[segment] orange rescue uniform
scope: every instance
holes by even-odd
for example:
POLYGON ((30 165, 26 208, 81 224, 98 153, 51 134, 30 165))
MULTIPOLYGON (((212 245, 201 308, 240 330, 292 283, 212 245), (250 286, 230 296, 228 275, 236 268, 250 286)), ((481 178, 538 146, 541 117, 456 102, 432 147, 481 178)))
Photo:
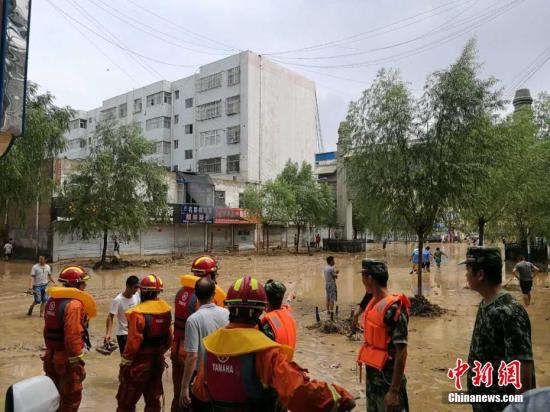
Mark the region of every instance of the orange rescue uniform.
POLYGON ((166 365, 164 355, 169 348, 172 341, 171 316, 171 307, 161 299, 146 301, 127 311, 126 316, 128 320, 128 336, 120 367, 119 379, 120 383, 116 397, 118 402, 117 412, 134 412, 136 404, 143 394, 145 404, 145 412, 161 412, 161 398, 163 394, 162 375, 166 365))
POLYGON ((293 316, 291 307, 287 305, 282 305, 281 308, 267 312, 261 320, 262 330, 267 323, 273 332, 274 339, 278 344, 290 346, 294 350, 296 346, 296 322, 293 316))
POLYGON ((361 365, 365 364, 376 369, 381 371, 389 358, 388 346, 390 339, 388 328, 384 321, 385 316, 390 307, 395 303, 399 303, 398 309, 395 311, 394 320, 397 320, 403 309, 408 313, 411 304, 405 295, 388 295, 377 301, 371 299, 364 312, 364 342, 358 354, 358 363, 361 365))
MULTIPOLYGON (((184 370, 186 354, 184 347, 185 329, 186 319, 199 308, 199 304, 194 292, 194 286, 199 277, 190 274, 180 276, 180 282, 182 286, 178 291, 175 298, 174 331, 173 341, 171 347, 172 375, 172 379, 174 390, 174 395, 171 407, 171 412, 178 412, 180 409, 179 402, 179 398, 181 391, 181 386, 184 370)), ((225 299, 225 294, 217 285, 214 301, 218 306, 223 307, 223 303, 225 299)))
POLYGON ((346 390, 337 385, 310 379, 307 375, 307 371, 289 360, 292 350, 288 347, 282 346, 269 339, 261 332, 249 325, 232 324, 215 332, 204 339, 205 355, 193 385, 193 393, 200 401, 224 405, 231 411, 247 410, 261 405, 263 410, 271 410, 270 402, 279 402, 286 408, 295 412, 326 412, 338 410, 345 410, 346 406, 353 398, 346 390), (267 392, 275 392, 275 399, 267 392))
POLYGON ((66 288, 58 287, 48 289, 50 297, 46 304, 44 317, 45 321, 44 335, 46 347, 46 351, 43 357, 43 366, 45 374, 52 379, 60 394, 60 412, 72 412, 78 410, 82 397, 82 383, 86 376, 84 367, 83 354, 85 343, 88 342, 87 331, 88 318, 86 309, 95 317, 95 303, 89 294, 73 288, 66 288), (90 304, 94 306, 86 308, 83 302, 77 298, 84 298, 90 304))

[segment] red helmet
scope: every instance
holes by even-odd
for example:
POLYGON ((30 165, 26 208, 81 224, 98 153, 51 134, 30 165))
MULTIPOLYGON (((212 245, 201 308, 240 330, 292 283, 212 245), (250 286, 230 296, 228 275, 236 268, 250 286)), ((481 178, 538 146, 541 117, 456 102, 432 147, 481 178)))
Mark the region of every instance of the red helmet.
POLYGON ((148 292, 152 291, 153 292, 160 292, 164 289, 162 280, 157 276, 153 274, 150 274, 141 279, 140 284, 139 286, 141 291, 148 292))
POLYGON ((192 264, 191 271, 197 276, 201 277, 217 271, 219 268, 216 260, 212 257, 207 255, 197 257, 192 264))
POLYGON ((83 267, 79 266, 68 266, 63 269, 60 274, 58 279, 60 283, 64 284, 66 286, 73 287, 77 287, 79 283, 87 282, 90 278, 89 274, 83 267))
POLYGON ((227 307, 239 307, 257 309, 264 309, 266 306, 266 294, 263 285, 255 279, 248 276, 244 276, 233 283, 233 284, 229 289, 226 298, 225 303, 227 307))

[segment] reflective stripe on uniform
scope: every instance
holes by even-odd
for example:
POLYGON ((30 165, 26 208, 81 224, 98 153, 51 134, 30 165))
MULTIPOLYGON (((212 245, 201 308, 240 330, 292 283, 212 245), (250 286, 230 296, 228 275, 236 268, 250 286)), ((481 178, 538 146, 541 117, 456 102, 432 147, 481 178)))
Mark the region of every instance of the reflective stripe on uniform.
POLYGON ((131 360, 126 359, 123 357, 121 357, 121 365, 123 365, 123 366, 132 364, 134 362, 131 360))
POLYGON ((81 354, 73 357, 69 357, 68 359, 70 364, 71 363, 72 364, 80 362, 84 358, 84 354, 81 354))
POLYGON ((340 394, 338 393, 334 387, 335 386, 328 384, 330 385, 327 385, 331 392, 333 399, 334 405, 333 403, 332 411, 335 412, 338 410, 339 406, 339 402, 341 398, 340 394))

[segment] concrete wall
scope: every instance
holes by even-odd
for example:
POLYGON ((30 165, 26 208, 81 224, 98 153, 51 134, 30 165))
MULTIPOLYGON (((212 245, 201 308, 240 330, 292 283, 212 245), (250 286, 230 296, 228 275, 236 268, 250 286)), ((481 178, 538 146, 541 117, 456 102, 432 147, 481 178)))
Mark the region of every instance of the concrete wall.
POLYGON ((248 84, 247 169, 249 181, 274 179, 282 170, 288 158, 300 164, 304 161, 313 165, 317 139, 315 83, 281 66, 251 52, 247 52, 248 62, 246 71, 248 84))
MULTIPOLYGON (((127 255, 183 254, 204 252, 207 246, 206 239, 208 239, 208 246, 212 246, 214 251, 228 250, 232 248, 231 225, 209 225, 206 232, 204 224, 178 224, 174 225, 162 225, 154 226, 140 233, 139 238, 129 241, 120 241, 120 252, 122 256, 127 255)), ((84 240, 75 235, 69 235, 63 236, 54 232, 53 239, 53 262, 62 259, 84 257, 90 258, 101 256, 102 246, 102 238, 84 240)), ((234 225, 234 240, 241 250, 254 249, 254 225, 234 225), (244 232, 240 236, 239 232, 244 232)), ((110 234, 108 241, 107 250, 108 257, 113 255, 114 239, 110 234)))

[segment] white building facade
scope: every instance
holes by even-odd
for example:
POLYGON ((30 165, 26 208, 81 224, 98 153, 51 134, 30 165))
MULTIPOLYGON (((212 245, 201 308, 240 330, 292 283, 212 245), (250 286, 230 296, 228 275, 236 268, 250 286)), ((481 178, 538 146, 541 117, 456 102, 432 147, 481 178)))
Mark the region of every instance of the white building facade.
POLYGON ((196 74, 173 82, 160 81, 104 101, 101 107, 88 111, 78 111, 66 136, 69 146, 62 156, 71 159, 87 158, 95 142, 95 129, 100 121, 114 121, 124 124, 135 124, 141 128, 144 136, 155 145, 155 154, 151 156, 157 163, 173 171, 188 171, 209 175, 215 185, 215 206, 237 208, 246 183, 260 183, 276 177, 282 170, 287 160, 313 164, 319 132, 315 83, 250 51, 246 51, 200 67, 196 74))

